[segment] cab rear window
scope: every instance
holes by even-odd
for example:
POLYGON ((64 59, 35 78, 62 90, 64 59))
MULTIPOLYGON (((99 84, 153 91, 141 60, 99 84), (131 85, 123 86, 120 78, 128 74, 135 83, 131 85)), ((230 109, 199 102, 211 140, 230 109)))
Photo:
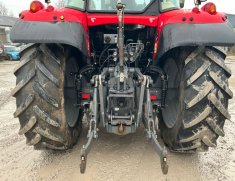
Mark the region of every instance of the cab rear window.
MULTIPOLYGON (((91 11, 104 11, 108 12, 112 11, 114 12, 116 11, 116 7, 117 1, 115 0, 89 0, 88 3, 88 10, 91 11)), ((148 5, 154 1, 155 0, 122 0, 122 3, 126 5, 125 10, 127 12, 142 12, 148 5)))
POLYGON ((180 8, 180 0, 160 0, 160 4, 161 8, 162 11, 166 11, 167 10, 180 8))
POLYGON ((85 0, 66 0, 65 2, 65 6, 68 7, 79 9, 84 10, 85 8, 85 0))

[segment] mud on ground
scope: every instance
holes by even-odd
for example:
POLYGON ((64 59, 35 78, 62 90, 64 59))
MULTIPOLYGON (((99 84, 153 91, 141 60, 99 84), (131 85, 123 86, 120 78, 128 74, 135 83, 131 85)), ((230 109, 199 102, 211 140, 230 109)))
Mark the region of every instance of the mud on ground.
MULTIPOLYGON (((99 138, 92 146, 88 159, 87 171, 85 175, 80 175, 79 165, 80 157, 80 151, 81 145, 86 141, 86 132, 84 131, 77 145, 71 150, 65 152, 37 151, 30 147, 26 146, 24 136, 18 136, 19 125, 17 119, 13 118, 13 113, 15 110, 15 99, 10 96, 10 92, 13 88, 15 84, 15 78, 13 74, 14 68, 18 62, 0 62, 0 180, 56 180, 97 181, 128 181, 133 180, 137 181, 146 180, 150 181, 163 180, 171 181, 190 180, 222 180, 235 180, 235 100, 230 101, 229 111, 232 117, 231 121, 226 120, 225 129, 226 137, 218 139, 218 146, 205 153, 200 153, 193 155, 184 155, 172 153, 169 154, 169 175, 163 176, 160 168, 159 159, 152 147, 146 140, 142 128, 135 134, 122 137, 108 134, 104 132, 99 132, 99 138)), ((232 70, 233 74, 230 80, 230 86, 235 95, 235 57, 228 57, 227 64, 232 70)))

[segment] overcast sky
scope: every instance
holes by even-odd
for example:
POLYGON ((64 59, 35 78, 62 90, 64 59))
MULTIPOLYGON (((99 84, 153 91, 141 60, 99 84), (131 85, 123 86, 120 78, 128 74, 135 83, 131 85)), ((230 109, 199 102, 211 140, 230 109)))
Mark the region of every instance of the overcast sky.
MULTIPOLYGON (((23 10, 29 9, 30 2, 32 2, 32 0, 0 0, 2 2, 6 5, 9 10, 13 12, 15 16, 19 16, 17 15, 23 10)), ((217 6, 218 11, 225 12, 231 14, 235 14, 235 0, 208 0, 208 2, 214 2, 217 6)), ((194 0, 185 0, 185 8, 189 8, 194 6, 194 0)), ((52 0, 52 2, 56 2, 56 0, 52 0)), ((41 0, 41 2, 44 2, 44 0, 41 0)))

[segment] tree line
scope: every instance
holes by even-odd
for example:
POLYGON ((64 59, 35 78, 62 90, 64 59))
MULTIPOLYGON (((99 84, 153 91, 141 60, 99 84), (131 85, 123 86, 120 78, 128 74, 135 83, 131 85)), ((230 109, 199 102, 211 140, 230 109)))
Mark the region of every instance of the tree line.
POLYGON ((0 15, 5 16, 12 16, 13 17, 14 16, 13 12, 8 9, 3 2, 0 2, 0 15))

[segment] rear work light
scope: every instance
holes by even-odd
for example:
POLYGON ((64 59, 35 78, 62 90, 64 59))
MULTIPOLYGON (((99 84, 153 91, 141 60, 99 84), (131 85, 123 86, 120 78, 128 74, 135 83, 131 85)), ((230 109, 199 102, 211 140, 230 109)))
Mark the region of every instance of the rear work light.
POLYGON ((34 13, 35 13, 43 9, 44 9, 44 5, 39 1, 33 1, 32 3, 31 1, 30 7, 30 11, 34 13))
POLYGON ((213 3, 208 3, 206 4, 202 7, 203 12, 204 11, 207 12, 212 15, 216 14, 216 5, 213 3))

